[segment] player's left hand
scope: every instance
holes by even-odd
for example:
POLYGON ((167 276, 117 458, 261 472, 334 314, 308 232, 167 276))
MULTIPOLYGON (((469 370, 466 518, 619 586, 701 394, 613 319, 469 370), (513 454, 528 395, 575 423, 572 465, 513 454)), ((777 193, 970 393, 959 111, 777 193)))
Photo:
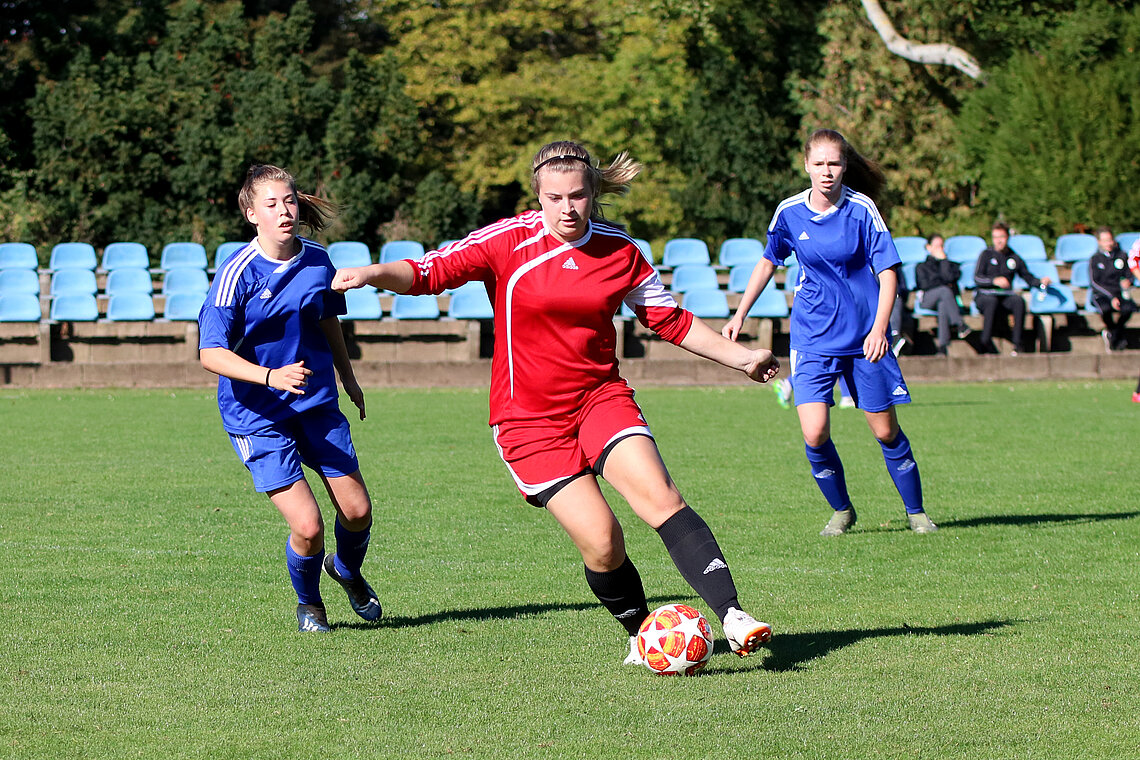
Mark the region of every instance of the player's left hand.
POLYGON ((342 381, 345 392, 354 405, 358 408, 359 412, 360 420, 364 420, 366 416, 364 393, 354 378, 346 382, 342 381))
POLYGON ((780 370, 780 363, 768 349, 758 349, 752 351, 752 359, 746 367, 745 372, 752 381, 764 383, 774 378, 780 370))
POLYGON ((885 356, 890 347, 890 345, 885 333, 880 333, 872 332, 865 338, 863 346, 864 355, 867 360, 873 363, 877 362, 885 356))

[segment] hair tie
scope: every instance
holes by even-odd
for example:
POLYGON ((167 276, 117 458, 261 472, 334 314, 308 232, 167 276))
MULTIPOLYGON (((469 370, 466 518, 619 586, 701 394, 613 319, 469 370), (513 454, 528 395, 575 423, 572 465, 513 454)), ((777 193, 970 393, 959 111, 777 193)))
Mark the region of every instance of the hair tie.
POLYGON ((535 175, 544 166, 556 160, 566 160, 571 159, 583 162, 589 168, 593 168, 592 167, 588 159, 580 156, 569 154, 559 154, 548 158, 536 165, 532 171, 535 175))

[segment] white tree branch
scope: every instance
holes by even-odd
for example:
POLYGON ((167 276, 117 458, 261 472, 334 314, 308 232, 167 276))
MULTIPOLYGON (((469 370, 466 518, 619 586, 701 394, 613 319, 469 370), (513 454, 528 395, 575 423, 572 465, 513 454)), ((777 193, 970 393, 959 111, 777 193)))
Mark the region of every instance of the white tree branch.
POLYGON ((981 78, 982 71, 977 61, 965 51, 955 46, 947 44, 917 44, 900 36, 877 0, 860 0, 870 21, 890 52, 916 63, 950 65, 973 79, 981 78))

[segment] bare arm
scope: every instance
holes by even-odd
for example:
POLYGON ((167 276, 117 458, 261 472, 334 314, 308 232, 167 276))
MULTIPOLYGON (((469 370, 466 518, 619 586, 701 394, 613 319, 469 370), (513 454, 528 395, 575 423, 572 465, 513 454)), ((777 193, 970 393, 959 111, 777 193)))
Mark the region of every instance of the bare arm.
POLYGON ((749 311, 770 280, 775 270, 775 264, 765 258, 761 258, 754 268, 736 311, 730 320, 722 329, 721 334, 725 337, 734 341, 738 338, 743 322, 749 311))
POLYGON ((279 368, 269 368, 256 365, 226 348, 212 347, 200 350, 200 362, 203 368, 216 374, 240 381, 287 391, 296 395, 303 395, 307 379, 313 372, 304 367, 304 360, 279 368))
POLYGON ((383 264, 373 264, 365 267, 347 268, 338 270, 332 282, 331 289, 341 292, 368 284, 378 288, 398 293, 406 293, 411 287, 414 281, 414 271, 407 259, 383 264))
POLYGON ((897 297, 898 275, 897 265, 882 271, 878 274, 879 286, 879 294, 876 312, 876 317, 870 332, 866 337, 863 344, 865 358, 869 361, 876 362, 883 358, 890 347, 887 332, 889 325, 890 315, 897 297))
POLYGON ((339 319, 336 316, 322 320, 319 324, 328 341, 332 354, 334 365, 340 378, 341 383, 346 393, 354 404, 358 408, 361 420, 365 419, 365 404, 364 395, 355 377, 348 353, 339 319))
POLYGON ((720 335, 698 318, 694 317, 689 331, 679 344, 683 348, 700 357, 709 359, 730 368, 742 371, 755 381, 765 382, 775 377, 780 368, 779 362, 774 357, 771 351, 764 349, 751 350, 720 335))

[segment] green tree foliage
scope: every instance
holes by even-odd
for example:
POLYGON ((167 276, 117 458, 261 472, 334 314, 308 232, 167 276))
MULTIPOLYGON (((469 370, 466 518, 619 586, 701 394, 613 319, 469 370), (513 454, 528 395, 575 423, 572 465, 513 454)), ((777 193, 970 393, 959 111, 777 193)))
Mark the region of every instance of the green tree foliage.
POLYGON ((1093 226, 1106 223, 1119 227, 1136 227, 1136 188, 1140 186, 1140 93, 1137 63, 1140 58, 1140 9, 1120 10, 1107 3, 1093 3, 1068 18, 1039 52, 1016 53, 992 72, 989 86, 972 94, 960 119, 960 146, 979 187, 979 206, 993 216, 1000 216, 1019 229, 1049 237, 1072 231, 1076 225, 1093 226))

